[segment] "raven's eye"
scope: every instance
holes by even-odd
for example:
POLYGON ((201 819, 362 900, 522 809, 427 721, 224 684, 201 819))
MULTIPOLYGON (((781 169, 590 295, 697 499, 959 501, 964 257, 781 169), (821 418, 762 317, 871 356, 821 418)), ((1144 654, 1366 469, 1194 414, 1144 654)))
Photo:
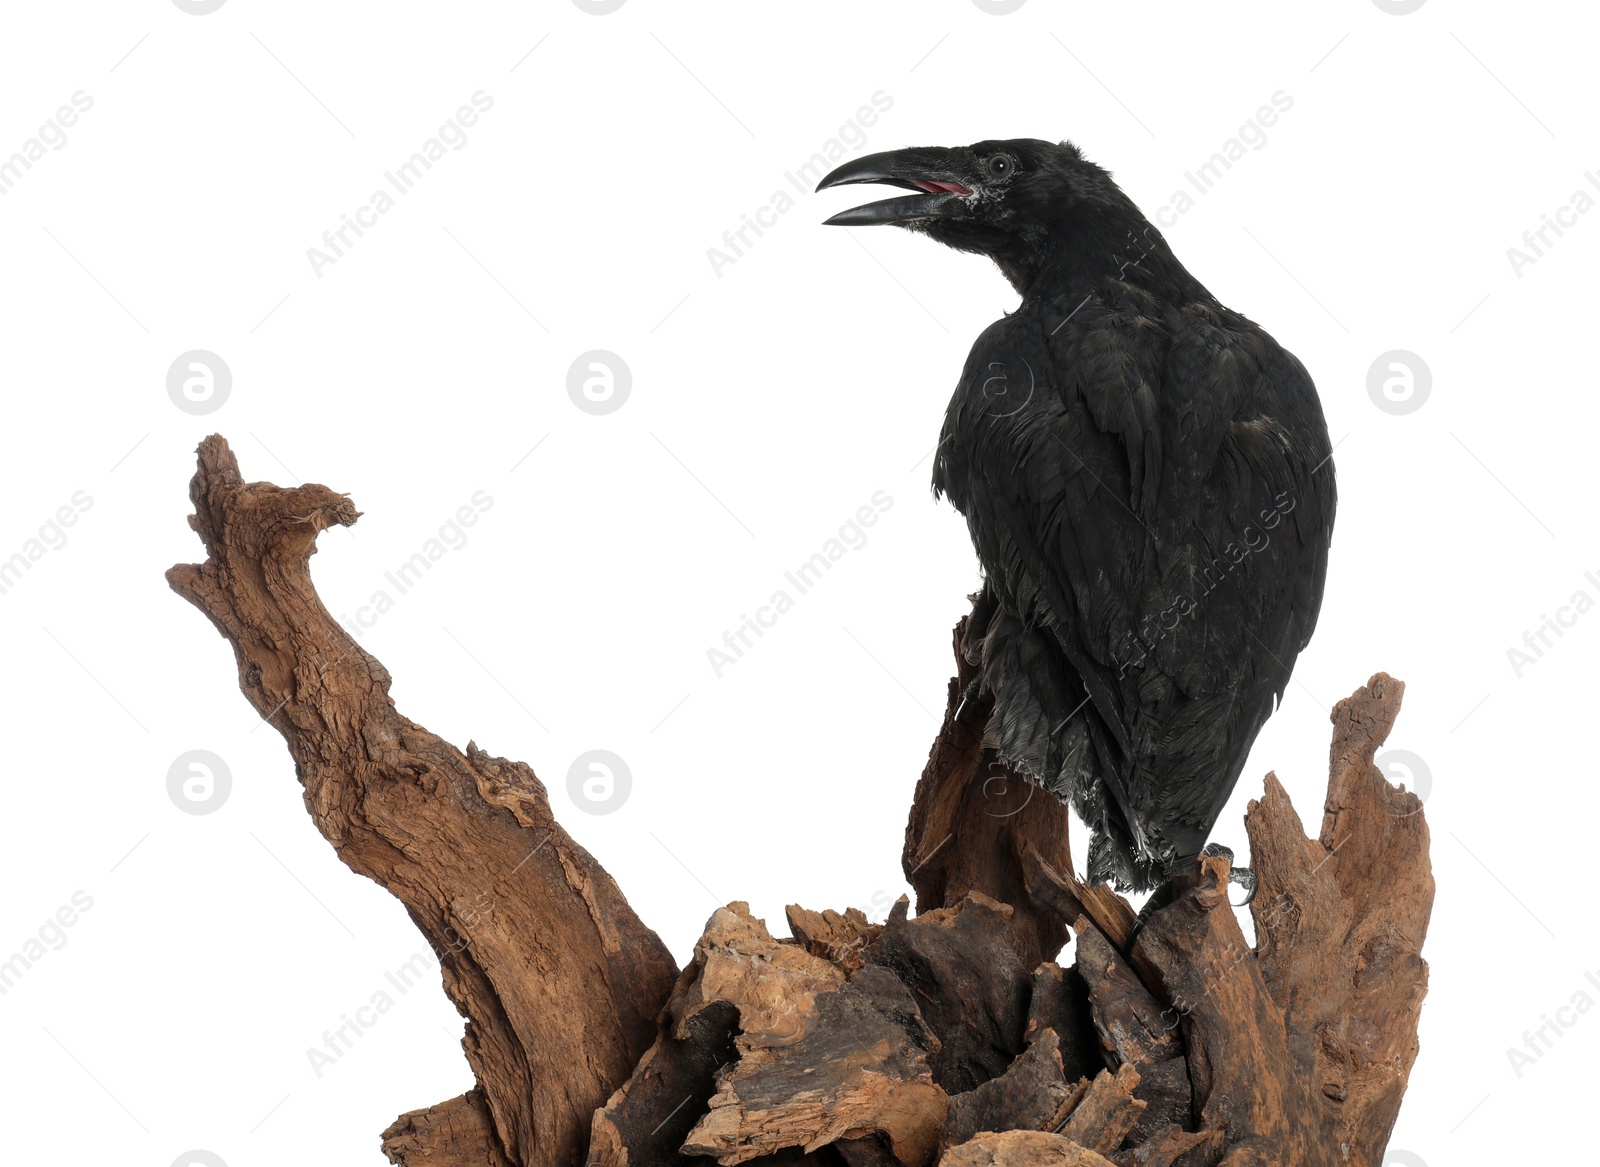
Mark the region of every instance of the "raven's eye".
POLYGON ((986 167, 990 175, 996 177, 1003 177, 1009 174, 1012 168, 1010 159, 1003 155, 995 155, 988 160, 986 167))

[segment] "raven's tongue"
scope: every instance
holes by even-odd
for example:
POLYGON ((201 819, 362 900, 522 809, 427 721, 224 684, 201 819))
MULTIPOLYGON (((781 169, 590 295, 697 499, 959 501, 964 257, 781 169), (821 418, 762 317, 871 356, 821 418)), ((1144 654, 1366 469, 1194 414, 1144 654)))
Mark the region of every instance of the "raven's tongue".
POLYGON ((972 191, 958 183, 922 180, 915 180, 920 187, 929 193, 940 193, 944 192, 953 193, 964 196, 971 195, 972 191))

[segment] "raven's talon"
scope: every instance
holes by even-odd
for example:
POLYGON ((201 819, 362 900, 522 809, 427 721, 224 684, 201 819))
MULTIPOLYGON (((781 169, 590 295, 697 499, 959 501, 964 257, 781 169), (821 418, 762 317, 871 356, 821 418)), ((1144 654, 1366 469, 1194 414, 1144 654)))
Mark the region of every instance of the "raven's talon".
POLYGON ((1242 902, 1231 905, 1237 908, 1248 906, 1255 898, 1258 888, 1258 880, 1254 871, 1248 867, 1237 867, 1230 870, 1229 882, 1240 885, 1246 889, 1246 896, 1242 902))
POLYGON ((1201 854, 1208 857, 1227 859, 1231 864, 1234 858, 1233 850, 1219 843, 1209 843, 1202 850, 1201 854))

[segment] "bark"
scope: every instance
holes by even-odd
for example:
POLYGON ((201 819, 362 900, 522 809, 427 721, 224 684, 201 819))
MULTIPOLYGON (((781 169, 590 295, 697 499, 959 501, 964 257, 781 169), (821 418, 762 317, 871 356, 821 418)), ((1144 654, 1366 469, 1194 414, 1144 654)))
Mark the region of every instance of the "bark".
POLYGON ((475 1091, 437 1105, 401 1115, 382 1135, 383 1147, 391 1162, 407 1167, 511 1167, 501 1148, 487 1104, 481 1091, 475 1091))
POLYGON ((986 1133, 950 1151, 943 1161, 945 1167, 1114 1167, 1109 1160, 1061 1135, 1037 1131, 1011 1131, 986 1133))
POLYGON ((394 709, 386 670, 330 617, 313 590, 307 565, 319 531, 359 517, 348 498, 317 484, 291 489, 243 481, 227 444, 215 435, 202 443, 191 495, 207 562, 171 568, 170 585, 206 613, 233 648, 245 697, 285 737, 311 818, 346 864, 396 894, 440 957, 443 989, 467 1019, 464 1046, 477 1084, 462 1096, 402 1115, 382 1136, 388 1159, 406 1167, 645 1167, 751 1163, 824 1167, 1242 1167, 1378 1167, 1413 1065, 1428 968, 1420 955, 1433 899, 1427 827, 1418 798, 1388 784, 1372 761, 1397 716, 1404 686, 1381 672, 1335 709, 1328 792, 1319 838, 1309 840, 1275 775, 1245 818, 1261 892, 1252 908, 1257 944, 1247 944, 1227 899, 1227 862, 1202 858, 1194 884, 1135 934, 1130 904, 1074 875, 1064 806, 1015 778, 981 742, 988 710, 958 649, 945 718, 911 806, 903 858, 919 914, 903 899, 881 926, 856 911, 786 909, 790 936, 776 936, 740 902, 717 909, 682 974, 608 874, 555 822, 544 787, 528 765, 447 744, 394 709), (1073 964, 1054 962, 1071 935, 1073 964))
POLYGON ((1038 1039, 1000 1075, 952 1099, 943 1141, 954 1147, 985 1131, 1045 1129, 1056 1116, 1069 1113, 1076 1100, 1073 1086, 1068 1083, 1060 1052, 1060 1037, 1052 1030, 1043 1030, 1038 1039))

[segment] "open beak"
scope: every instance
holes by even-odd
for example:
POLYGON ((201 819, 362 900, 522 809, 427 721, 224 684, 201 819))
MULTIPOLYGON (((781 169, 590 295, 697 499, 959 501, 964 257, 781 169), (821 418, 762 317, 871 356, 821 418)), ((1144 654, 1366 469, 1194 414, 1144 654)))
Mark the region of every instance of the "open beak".
POLYGON ((954 213, 973 192, 954 178, 956 159, 951 151, 939 148, 914 148, 866 155, 838 167, 819 182, 817 190, 849 184, 880 183, 920 192, 916 194, 876 201, 841 212, 825 220, 825 225, 857 225, 898 224, 941 217, 954 213))

